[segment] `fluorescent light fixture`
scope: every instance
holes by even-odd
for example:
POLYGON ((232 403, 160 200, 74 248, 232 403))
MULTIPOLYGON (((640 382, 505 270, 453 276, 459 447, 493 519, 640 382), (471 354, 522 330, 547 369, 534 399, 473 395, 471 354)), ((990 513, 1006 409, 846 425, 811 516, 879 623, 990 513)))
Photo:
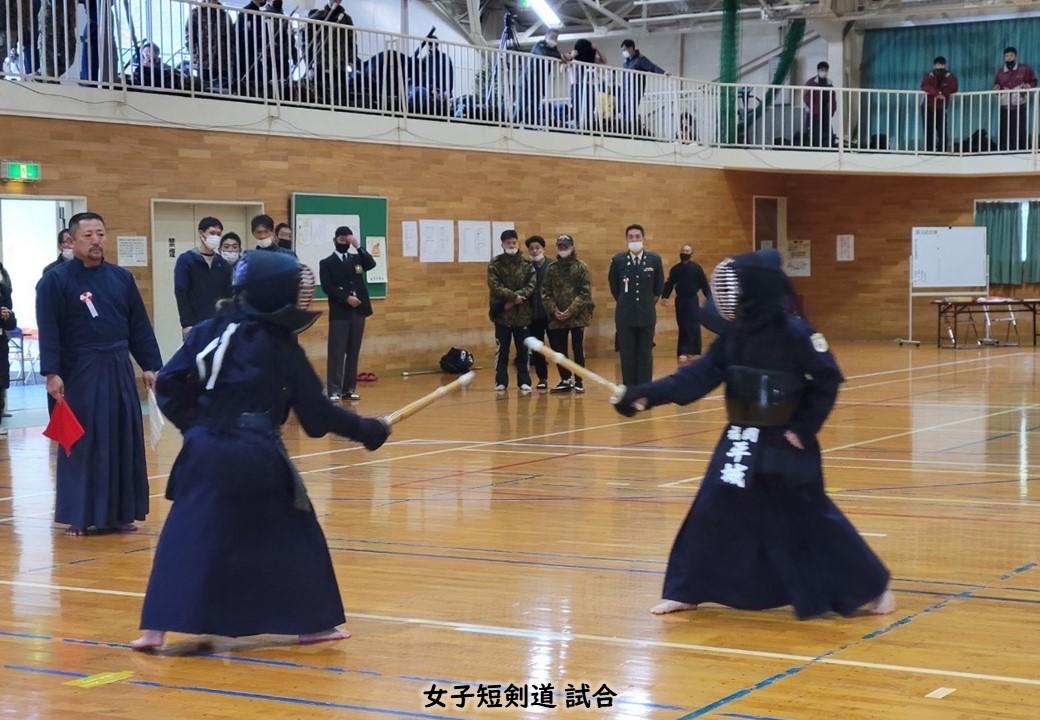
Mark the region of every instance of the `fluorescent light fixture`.
POLYGON ((530 0, 530 6, 536 13, 544 24, 551 28, 561 27, 563 24, 556 12, 551 8, 545 0, 530 0))

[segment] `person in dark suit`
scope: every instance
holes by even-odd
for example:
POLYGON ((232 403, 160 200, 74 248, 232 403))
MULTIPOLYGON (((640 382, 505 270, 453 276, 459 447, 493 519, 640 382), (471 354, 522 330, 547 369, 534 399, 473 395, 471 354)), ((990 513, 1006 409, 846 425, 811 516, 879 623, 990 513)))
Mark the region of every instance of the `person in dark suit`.
POLYGON ((611 292, 617 303, 615 313, 618 349, 620 354, 622 381, 626 386, 650 382, 653 375, 653 344, 656 321, 656 304, 662 293, 665 279, 662 261, 659 255, 644 250, 644 228, 640 225, 634 224, 626 228, 627 251, 613 256, 609 270, 608 279, 611 292))
POLYGON ((359 356, 366 318, 373 313, 364 273, 373 269, 376 263, 372 256, 364 249, 349 227, 341 226, 335 232, 335 251, 319 263, 320 286, 329 299, 329 326, 328 343, 327 392, 330 400, 337 401, 344 395, 353 402, 361 399, 355 392, 359 356))

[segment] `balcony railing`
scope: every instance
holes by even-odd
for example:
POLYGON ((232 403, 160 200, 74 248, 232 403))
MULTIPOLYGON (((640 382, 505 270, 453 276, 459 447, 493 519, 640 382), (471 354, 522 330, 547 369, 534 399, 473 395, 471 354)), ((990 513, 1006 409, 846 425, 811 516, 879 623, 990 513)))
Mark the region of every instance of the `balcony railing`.
POLYGON ((133 16, 130 3, 86 0, 86 13, 77 17, 75 0, 45 2, 38 15, 27 11, 34 3, 8 0, 0 11, 0 50, 4 55, 2 78, 14 82, 57 82, 129 92, 161 93, 340 111, 352 111, 588 135, 604 135, 707 147, 830 151, 840 153, 958 154, 1034 153, 1038 143, 1038 90, 962 92, 942 101, 929 100, 923 92, 711 83, 599 65, 362 29, 335 20, 242 10, 188 0, 155 0, 148 14, 149 32, 142 34, 142 18, 133 16))

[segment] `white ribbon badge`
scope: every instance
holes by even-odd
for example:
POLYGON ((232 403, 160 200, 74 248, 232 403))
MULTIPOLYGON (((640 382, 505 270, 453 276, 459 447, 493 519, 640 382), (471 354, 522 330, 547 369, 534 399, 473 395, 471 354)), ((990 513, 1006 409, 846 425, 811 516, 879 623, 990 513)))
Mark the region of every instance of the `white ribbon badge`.
POLYGON ((80 295, 80 300, 85 303, 90 313, 93 318, 98 318, 98 313, 92 301, 93 296, 91 292, 87 291, 80 295))

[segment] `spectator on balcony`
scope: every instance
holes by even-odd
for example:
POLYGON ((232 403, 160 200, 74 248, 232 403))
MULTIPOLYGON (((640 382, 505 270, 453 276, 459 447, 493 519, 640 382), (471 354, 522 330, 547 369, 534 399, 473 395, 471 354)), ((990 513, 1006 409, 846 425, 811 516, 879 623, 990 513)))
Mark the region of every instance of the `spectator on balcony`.
POLYGON ((836 110, 836 99, 833 82, 828 79, 829 64, 824 61, 817 64, 817 74, 805 82, 809 89, 802 94, 805 107, 804 143, 810 147, 827 148, 833 147, 833 136, 831 128, 831 117, 836 110))
POLYGON ((454 84, 454 73, 453 64, 449 56, 440 49, 440 44, 435 37, 428 37, 416 52, 411 66, 412 70, 408 92, 410 112, 431 115, 448 115, 450 102, 454 84))
MULTIPOLYGON (((645 90, 646 76, 627 73, 622 78, 620 110, 623 132, 634 133, 641 127, 638 117, 638 107, 645 90)), ((648 58, 640 53, 632 39, 624 39, 621 45, 624 69, 629 70, 671 76, 668 72, 654 63, 648 58)))
POLYGON ((140 43, 127 81, 130 84, 152 88, 171 89, 187 89, 191 84, 191 79, 163 63, 160 48, 155 43, 145 40, 140 43))
MULTIPOLYGON (((567 65, 570 83, 570 93, 574 126, 578 129, 591 129, 594 124, 594 115, 596 108, 596 80, 594 70, 586 65, 575 65, 573 62, 567 65)), ((577 41, 570 55, 571 60, 579 63, 596 64, 606 64, 606 59, 588 39, 582 38, 577 41)))
POLYGON ((272 64, 273 68, 271 82, 276 82, 282 90, 282 97, 286 96, 289 83, 291 83, 294 69, 300 59, 295 38, 289 19, 285 17, 282 0, 269 0, 265 9, 273 16, 268 19, 270 28, 272 64))
POLYGON ((946 57, 940 56, 933 61, 933 69, 924 76, 921 83, 921 89, 926 95, 923 108, 926 150, 944 152, 946 149, 949 97, 958 91, 958 80, 955 74, 947 70, 946 57))
POLYGON ((273 69, 270 65, 270 42, 264 20, 259 14, 254 14, 266 9, 268 0, 252 0, 241 9, 235 24, 235 73, 237 77, 237 94, 253 97, 261 97, 264 89, 271 80, 270 74, 273 69))
MULTIPOLYGON (((549 112, 543 105, 555 64, 553 60, 561 62, 565 61, 558 45, 559 32, 555 30, 549 30, 543 39, 534 45, 531 51, 532 56, 545 59, 531 60, 525 63, 524 77, 521 82, 522 99, 518 107, 517 123, 544 126, 548 124, 549 112)), ((569 53, 566 61, 570 60, 569 53)))
POLYGON ((40 75, 47 78, 55 78, 63 76, 68 70, 76 53, 76 21, 77 5, 71 0, 36 0, 35 4, 39 9, 39 18, 37 38, 39 42, 38 69, 40 75))
POLYGON ((227 9, 217 0, 207 0, 206 5, 193 5, 190 11, 185 33, 186 42, 190 50, 192 67, 200 79, 204 90, 215 93, 229 93, 233 59, 232 47, 233 27, 227 9))
POLYGON ((356 57, 356 51, 352 17, 342 8, 342 0, 330 0, 323 8, 308 11, 308 19, 332 24, 309 23, 305 24, 303 40, 307 62, 307 79, 313 90, 312 101, 329 103, 342 104, 346 97, 346 88, 356 57))
POLYGON ((1028 149, 1027 132, 1027 119, 1028 89, 1037 87, 1037 78, 1034 72, 1029 66, 1018 63, 1016 47, 1006 47, 1004 53, 1004 65, 999 68, 995 77, 994 90, 1003 91, 1000 97, 999 132, 999 148, 1003 151, 1018 151, 1028 149))

